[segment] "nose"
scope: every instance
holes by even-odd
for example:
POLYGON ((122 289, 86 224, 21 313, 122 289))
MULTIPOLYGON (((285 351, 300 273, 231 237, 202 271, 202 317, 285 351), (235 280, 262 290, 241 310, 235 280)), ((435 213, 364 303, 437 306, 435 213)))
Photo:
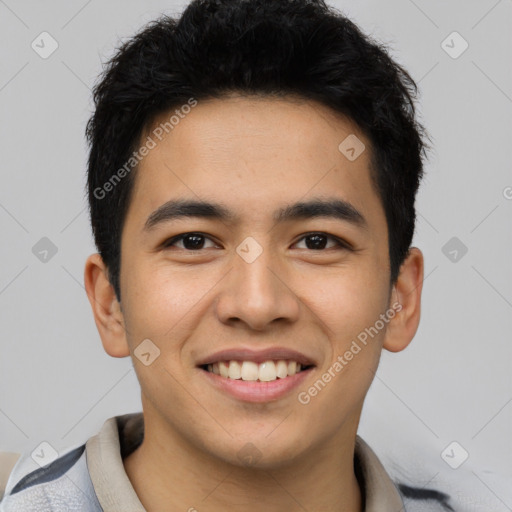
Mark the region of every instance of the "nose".
POLYGON ((234 259, 234 266, 223 281, 216 302, 216 313, 219 320, 224 323, 234 325, 239 324, 260 331, 264 330, 271 324, 280 321, 284 323, 293 323, 298 319, 300 310, 300 300, 293 290, 290 274, 284 269, 284 265, 279 263, 276 256, 268 250, 264 250, 255 261, 249 262, 236 255, 234 259))

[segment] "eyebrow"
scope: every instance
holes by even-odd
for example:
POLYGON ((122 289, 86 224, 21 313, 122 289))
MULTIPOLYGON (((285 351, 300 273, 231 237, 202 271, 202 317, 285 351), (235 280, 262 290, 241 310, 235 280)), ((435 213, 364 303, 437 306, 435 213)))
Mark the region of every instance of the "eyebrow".
POLYGON ((291 220, 297 220, 319 218, 331 218, 348 222, 356 226, 366 229, 368 228, 368 224, 363 214, 347 201, 339 199, 330 199, 326 200, 316 199, 305 202, 298 202, 285 208, 278 210, 274 215, 274 220, 279 223, 291 220))
POLYGON ((236 218, 235 214, 220 204, 216 204, 211 202, 195 200, 170 200, 159 207, 149 216, 145 223, 144 230, 150 230, 157 225, 164 222, 181 218, 204 218, 218 220, 227 223, 231 223, 235 222, 236 218))
MULTIPOLYGON (((351 204, 344 200, 335 198, 331 199, 315 199, 304 202, 299 202, 274 211, 273 220, 278 223, 290 221, 319 218, 331 218, 348 222, 363 229, 368 229, 368 223, 363 214, 351 204)), ((144 230, 148 231, 162 223, 181 218, 201 218, 217 220, 225 223, 234 224, 240 219, 236 214, 221 204, 198 200, 181 200, 171 200, 163 204, 150 214, 144 225, 144 230)))

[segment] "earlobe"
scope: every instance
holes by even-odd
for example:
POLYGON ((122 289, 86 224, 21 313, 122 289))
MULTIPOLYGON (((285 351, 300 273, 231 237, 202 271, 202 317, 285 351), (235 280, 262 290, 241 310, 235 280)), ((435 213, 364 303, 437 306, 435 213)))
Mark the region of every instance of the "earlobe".
POLYGON ((418 248, 412 247, 409 251, 408 255, 401 267, 399 276, 394 286, 390 304, 391 307, 398 311, 388 325, 386 330, 383 347, 390 352, 398 352, 405 349, 412 340, 417 331, 419 325, 421 309, 421 295, 423 282, 424 262, 422 253, 418 248))
POLYGON ((126 357, 130 355, 129 346, 127 342, 123 315, 114 290, 108 278, 108 270, 99 254, 93 254, 86 260, 84 275, 84 282, 87 294, 93 313, 96 325, 102 341, 103 346, 106 352, 113 357, 126 357))

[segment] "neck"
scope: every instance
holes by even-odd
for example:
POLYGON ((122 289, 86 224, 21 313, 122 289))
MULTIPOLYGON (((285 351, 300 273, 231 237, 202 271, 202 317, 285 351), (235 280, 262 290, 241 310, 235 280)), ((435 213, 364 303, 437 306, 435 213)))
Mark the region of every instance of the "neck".
POLYGON ((144 508, 149 512, 160 510, 199 512, 206 510, 213 512, 243 508, 246 512, 281 512, 285 510, 292 512, 314 511, 337 512, 362 512, 362 498, 353 463, 356 426, 351 432, 338 434, 320 446, 315 446, 286 464, 266 468, 235 465, 213 456, 191 444, 177 433, 165 428, 158 428, 158 422, 145 421, 144 442, 124 460, 125 470, 144 508))

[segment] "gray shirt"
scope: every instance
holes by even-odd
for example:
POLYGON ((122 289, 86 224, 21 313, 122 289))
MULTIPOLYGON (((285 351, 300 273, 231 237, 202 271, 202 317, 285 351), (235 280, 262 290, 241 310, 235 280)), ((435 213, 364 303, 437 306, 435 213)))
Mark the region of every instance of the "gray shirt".
MULTIPOLYGON (((28 454, 24 454, 17 462, 7 483, 5 495, 0 504, 0 512, 12 512, 16 511, 33 512, 139 512, 145 511, 124 469, 123 458, 137 448, 143 440, 144 426, 142 413, 134 413, 110 418, 106 421, 98 434, 88 439, 86 443, 63 454, 47 466, 34 470, 35 463, 28 454)), ((365 512, 443 511, 452 509, 430 499, 419 499, 403 498, 376 455, 363 439, 356 436, 354 463, 365 506, 365 512)))

